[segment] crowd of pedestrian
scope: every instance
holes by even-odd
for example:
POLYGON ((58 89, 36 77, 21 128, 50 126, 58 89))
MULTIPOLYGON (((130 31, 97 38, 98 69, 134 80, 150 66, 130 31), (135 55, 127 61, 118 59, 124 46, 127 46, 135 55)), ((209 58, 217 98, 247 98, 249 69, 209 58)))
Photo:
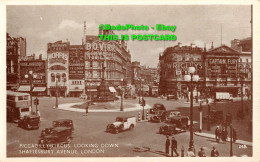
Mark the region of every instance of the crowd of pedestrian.
MULTIPOLYGON (((166 156, 177 157, 179 156, 179 154, 177 150, 177 147, 178 143, 176 139, 174 138, 176 137, 172 137, 172 140, 169 139, 169 136, 167 136, 166 139, 165 148, 165 152, 166 156), (170 147, 171 149, 171 155, 170 152, 170 147)), ((186 156, 189 157, 196 157, 196 154, 194 146, 193 148, 188 148, 187 153, 186 151, 186 156)), ((218 157, 219 155, 219 153, 215 146, 214 145, 211 151, 210 156, 211 157, 218 157)), ((198 157, 207 157, 205 151, 204 147, 201 147, 199 152, 198 153, 198 157)), ((184 157, 184 148, 182 145, 181 153, 181 157, 184 157)))

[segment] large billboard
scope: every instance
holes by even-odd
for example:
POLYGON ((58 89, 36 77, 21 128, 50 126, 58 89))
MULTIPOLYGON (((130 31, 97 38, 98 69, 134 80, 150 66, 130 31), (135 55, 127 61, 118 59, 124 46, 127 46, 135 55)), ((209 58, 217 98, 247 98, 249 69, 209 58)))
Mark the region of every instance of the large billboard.
POLYGON ((208 61, 207 72, 208 77, 213 78, 225 78, 227 77, 232 78, 236 78, 237 76, 237 71, 238 63, 237 65, 238 58, 234 57, 235 58, 229 57, 230 58, 224 57, 211 57, 207 59, 209 60, 208 61))
POLYGON ((45 65, 45 61, 43 60, 37 60, 33 61, 20 61, 20 83, 30 83, 30 80, 27 78, 25 78, 25 75, 29 75, 29 72, 32 71, 34 75, 38 76, 37 77, 33 79, 33 83, 36 84, 42 83, 46 83, 45 65))
POLYGON ((83 46, 71 46, 69 52, 69 79, 84 79, 85 77, 85 69, 84 50, 83 46))

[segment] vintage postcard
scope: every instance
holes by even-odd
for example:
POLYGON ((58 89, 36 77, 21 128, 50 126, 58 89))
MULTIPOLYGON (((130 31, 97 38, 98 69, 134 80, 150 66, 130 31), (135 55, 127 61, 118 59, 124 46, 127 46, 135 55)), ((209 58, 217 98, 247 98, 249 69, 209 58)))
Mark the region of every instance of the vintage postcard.
POLYGON ((259 2, 245 3, 222 3, 218 2, 210 4, 176 3, 118 3, 76 3, 26 3, 5 1, 1 8, 4 15, 2 23, 1 44, 3 70, 1 86, 3 90, 2 97, 3 129, 6 134, 2 139, 4 153, 1 155, 4 161, 32 158, 42 160, 47 157, 56 160, 67 157, 77 160, 101 157, 105 158, 120 157, 124 160, 128 157, 139 157, 134 159, 154 157, 166 160, 193 160, 193 157, 215 157, 214 160, 229 160, 224 158, 243 160, 259 161, 258 146, 259 139, 256 133, 259 122, 258 67, 259 69, 259 38, 256 33, 259 29, 259 2))

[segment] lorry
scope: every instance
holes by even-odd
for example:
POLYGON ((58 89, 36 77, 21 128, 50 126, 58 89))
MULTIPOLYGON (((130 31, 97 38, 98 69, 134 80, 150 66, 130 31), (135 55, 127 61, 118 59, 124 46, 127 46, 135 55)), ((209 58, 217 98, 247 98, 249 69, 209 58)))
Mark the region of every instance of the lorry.
POLYGON ((233 95, 228 92, 216 92, 215 100, 218 101, 232 101, 233 103, 233 95))
POLYGON ((129 117, 117 117, 115 122, 111 123, 113 124, 108 124, 106 130, 106 132, 109 132, 117 134, 118 133, 122 131, 128 130, 132 130, 136 125, 136 118, 135 116, 131 116, 129 117))

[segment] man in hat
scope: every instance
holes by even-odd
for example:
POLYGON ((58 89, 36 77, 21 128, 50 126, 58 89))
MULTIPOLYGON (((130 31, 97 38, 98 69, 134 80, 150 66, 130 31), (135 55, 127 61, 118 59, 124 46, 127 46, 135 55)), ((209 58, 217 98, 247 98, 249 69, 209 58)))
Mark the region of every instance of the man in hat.
POLYGON ((220 137, 220 129, 218 125, 215 130, 215 137, 217 142, 219 143, 220 137))
POLYGON ((219 156, 219 152, 218 151, 215 147, 214 145, 213 148, 211 152, 211 157, 218 157, 219 156))
POLYGON ((206 157, 204 150, 204 148, 202 146, 201 149, 198 153, 198 156, 201 157, 206 157))
POLYGON ((177 142, 174 137, 172 137, 172 141, 171 150, 171 155, 173 158, 173 151, 177 157, 178 155, 179 157, 179 153, 177 151, 177 142))
POLYGON ((165 144, 165 148, 166 156, 169 156, 169 152, 170 142, 169 136, 167 136, 166 143, 165 144))

